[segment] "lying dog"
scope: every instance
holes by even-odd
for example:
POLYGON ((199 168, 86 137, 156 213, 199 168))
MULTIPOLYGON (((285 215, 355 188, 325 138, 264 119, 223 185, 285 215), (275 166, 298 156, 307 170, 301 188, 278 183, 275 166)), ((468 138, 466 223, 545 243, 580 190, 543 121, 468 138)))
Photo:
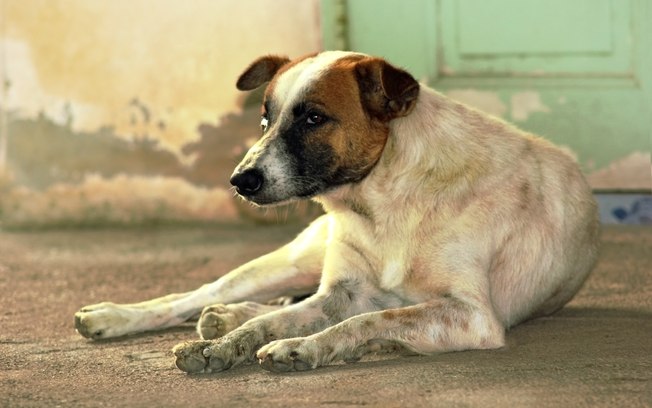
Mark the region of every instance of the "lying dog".
POLYGON ((203 310, 197 325, 202 339, 175 346, 176 366, 187 372, 221 371, 258 358, 263 368, 274 371, 307 370, 339 360, 354 360, 384 344, 397 344, 422 354, 471 349, 491 349, 503 346, 506 328, 533 317, 550 314, 565 305, 579 289, 595 263, 599 230, 596 205, 575 160, 550 143, 450 99, 416 82, 413 77, 383 60, 356 53, 326 52, 294 61, 270 55, 256 60, 240 77, 236 86, 247 91, 267 83, 261 125, 263 135, 234 171, 231 181, 241 196, 258 205, 275 204, 308 197, 322 204, 326 212, 288 245, 251 262, 194 291, 130 305, 100 304, 84 308, 76 314, 76 328, 85 337, 104 338, 177 325, 203 310), (257 304, 284 295, 303 295, 317 291, 305 300, 285 307, 257 304))

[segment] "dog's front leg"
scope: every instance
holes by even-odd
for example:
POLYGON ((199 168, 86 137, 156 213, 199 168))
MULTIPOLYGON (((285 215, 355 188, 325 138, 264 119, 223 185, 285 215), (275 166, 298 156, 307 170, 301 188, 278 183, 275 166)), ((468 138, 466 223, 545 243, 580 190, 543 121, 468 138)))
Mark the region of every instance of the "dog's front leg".
POLYGON ((302 369, 315 368, 338 360, 355 361, 368 352, 375 349, 375 345, 389 342, 396 343, 420 354, 428 354, 469 349, 498 348, 504 346, 504 328, 497 320, 490 308, 474 304, 449 295, 424 303, 406 307, 357 315, 323 331, 307 337, 279 340, 266 345, 258 351, 257 356, 263 368, 272 371, 286 371, 297 368, 296 361, 300 361, 302 369))
POLYGON ((315 221, 293 241, 277 250, 247 263, 228 273, 216 281, 186 293, 170 295, 134 304, 118 304, 106 302, 84 307, 75 314, 75 327, 82 336, 94 339, 106 339, 139 332, 162 329, 180 324, 194 316, 198 316, 204 307, 217 303, 227 304, 245 301, 265 302, 283 296, 307 295, 315 291, 319 283, 323 262, 328 225, 328 218, 324 216, 315 221))
MULTIPOLYGON (((302 302, 252 319, 217 340, 201 340, 182 343, 173 348, 178 368, 189 373, 221 371, 244 363, 254 361, 256 351, 265 344, 277 339, 305 336, 318 332, 351 316, 374 308, 374 304, 356 298, 353 294, 361 292, 360 283, 353 280, 345 280, 326 286, 322 285, 318 293, 302 302)), ((279 364, 288 364, 285 370, 296 369, 306 369, 301 361, 297 359, 279 364)))

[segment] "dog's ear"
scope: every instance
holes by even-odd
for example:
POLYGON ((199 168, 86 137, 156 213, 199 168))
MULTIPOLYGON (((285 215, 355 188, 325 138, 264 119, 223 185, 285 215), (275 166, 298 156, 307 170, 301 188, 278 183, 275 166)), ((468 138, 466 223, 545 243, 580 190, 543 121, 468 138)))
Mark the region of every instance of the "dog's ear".
POLYGON ((415 104, 419 91, 419 83, 407 72, 394 66, 379 58, 369 58, 356 63, 356 73, 363 105, 371 114, 381 120, 386 121, 409 114, 415 104))
POLYGON ((271 80, 281 67, 290 61, 289 58, 285 57, 269 55, 270 56, 264 56, 259 58, 249 65, 249 66, 240 76, 237 81, 236 85, 238 89, 243 91, 252 90, 271 80))

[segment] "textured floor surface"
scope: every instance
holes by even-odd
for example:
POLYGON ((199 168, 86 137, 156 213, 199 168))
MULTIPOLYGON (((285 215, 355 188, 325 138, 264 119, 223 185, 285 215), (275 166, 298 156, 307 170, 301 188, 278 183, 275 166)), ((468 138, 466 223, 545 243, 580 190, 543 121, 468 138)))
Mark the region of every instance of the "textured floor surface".
POLYGON ((241 263, 280 245, 299 231, 297 226, 236 228, 232 226, 149 230, 89 231, 59 231, 0 234, 0 407, 42 406, 47 407, 135 406, 140 407, 195 406, 237 407, 358 406, 408 407, 458 406, 621 407, 652 406, 652 227, 610 227, 603 232, 603 247, 599 265, 575 300, 555 316, 528 322, 509 331, 506 348, 495 351, 470 351, 427 357, 374 356, 355 364, 343 364, 307 372, 281 375, 265 372, 255 365, 237 368, 222 374, 189 376, 176 369, 169 349, 178 342, 196 337, 191 326, 108 341, 94 342, 81 338, 73 329, 73 314, 80 306, 105 300, 131 302, 169 293, 189 290, 213 279, 241 263))

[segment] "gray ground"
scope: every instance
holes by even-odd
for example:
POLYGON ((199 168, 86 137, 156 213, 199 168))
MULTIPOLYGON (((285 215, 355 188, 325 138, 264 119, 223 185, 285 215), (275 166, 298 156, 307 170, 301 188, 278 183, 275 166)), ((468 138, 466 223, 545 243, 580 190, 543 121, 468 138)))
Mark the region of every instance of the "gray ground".
POLYGON ((219 407, 356 406, 420 407, 441 406, 612 406, 617 407, 652 406, 652 227, 607 228, 603 234, 604 247, 599 265, 575 301, 555 316, 525 323, 509 331, 507 348, 496 351, 468 351, 428 357, 375 356, 358 363, 328 367, 309 372, 279 375, 266 372, 254 365, 238 368, 223 374, 189 376, 176 369, 169 349, 178 342, 195 336, 191 326, 110 341, 94 342, 81 338, 72 328, 73 314, 80 306, 104 300, 129 302, 194 288, 211 280, 231 268, 288 240, 300 227, 232 227, 166 228, 157 230, 79 231, 0 233, 0 406, 143 406, 215 406, 219 407))

